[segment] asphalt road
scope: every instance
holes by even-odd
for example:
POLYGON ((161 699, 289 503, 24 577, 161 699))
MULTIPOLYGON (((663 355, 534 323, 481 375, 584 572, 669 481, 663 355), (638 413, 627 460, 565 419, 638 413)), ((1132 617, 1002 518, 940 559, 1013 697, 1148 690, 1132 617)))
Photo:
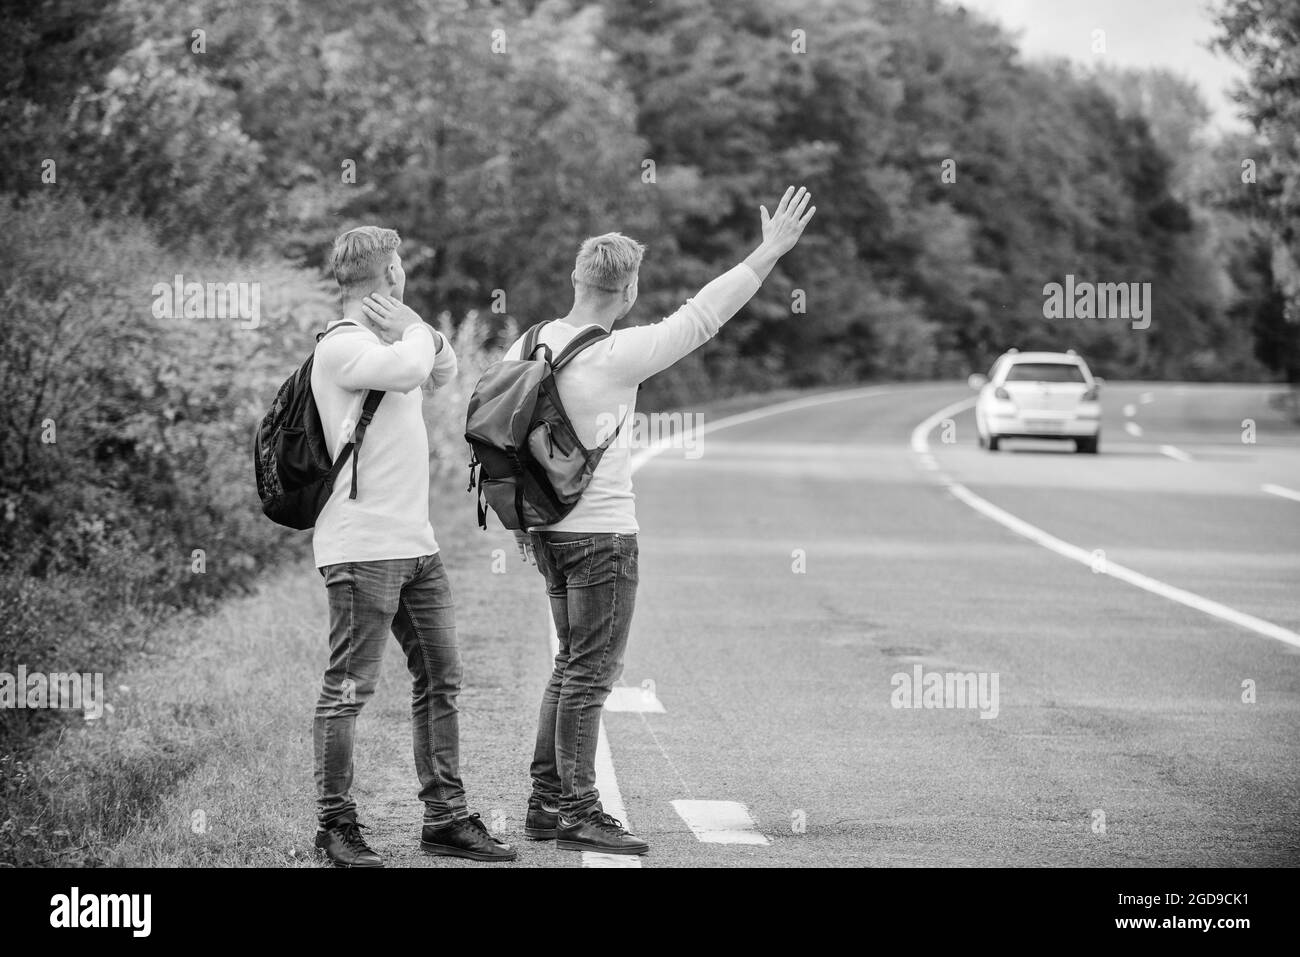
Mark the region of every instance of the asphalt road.
POLYGON ((910 444, 914 428, 933 413, 972 394, 959 385, 904 386, 743 423, 706 434, 698 459, 671 450, 647 462, 637 476, 642 580, 623 684, 652 687, 664 713, 605 712, 616 777, 632 827, 653 845, 643 865, 1251 865, 1300 863, 1300 649, 1118 580, 1022 538, 952 495, 945 478, 1059 539, 1165 583, 1293 631, 1300 630, 1300 502, 1263 491, 1264 484, 1300 492, 1300 432, 1267 404, 1265 388, 1113 383, 1106 388, 1102 455, 1074 455, 1066 443, 1011 443, 999 454, 978 450, 969 410, 928 435, 935 468, 925 468, 910 444), (893 675, 921 672, 998 674, 998 716, 982 719, 977 708, 893 708, 893 675), (702 842, 672 801, 734 801, 755 822, 744 843, 702 842), (1242 441, 1245 419, 1254 420, 1254 442, 1242 441), (1254 703, 1243 702, 1243 682, 1254 682, 1254 703))

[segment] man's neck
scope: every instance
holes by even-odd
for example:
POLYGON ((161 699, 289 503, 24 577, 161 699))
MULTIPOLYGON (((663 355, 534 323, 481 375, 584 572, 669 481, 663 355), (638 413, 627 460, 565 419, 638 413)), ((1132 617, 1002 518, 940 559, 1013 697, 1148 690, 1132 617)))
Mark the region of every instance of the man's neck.
POLYGON ((594 307, 583 304, 575 303, 568 314, 559 321, 579 328, 591 325, 597 325, 609 332, 620 313, 614 309, 594 307))
POLYGON ((374 332, 374 327, 364 314, 362 302, 367 295, 378 294, 391 295, 388 290, 372 290, 372 292, 359 295, 350 295, 344 298, 342 305, 342 314, 341 319, 351 321, 370 329, 374 332))

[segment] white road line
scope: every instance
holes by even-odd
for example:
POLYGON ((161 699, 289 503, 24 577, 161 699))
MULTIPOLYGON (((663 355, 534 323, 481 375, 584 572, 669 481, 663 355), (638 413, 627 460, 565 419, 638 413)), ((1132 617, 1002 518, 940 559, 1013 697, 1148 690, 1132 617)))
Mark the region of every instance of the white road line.
MULTIPOLYGON (((616 777, 604 722, 602 718, 599 722, 595 766, 596 785, 605 812, 622 821, 627 828, 631 830, 616 777)), ((582 852, 582 867, 609 868, 615 867, 634 868, 642 867, 640 857, 635 855, 616 855, 593 852, 582 852)), ((553 659, 559 650, 558 637, 548 604, 546 618, 548 625, 549 642, 553 659)))
POLYGON ((1139 402, 1144 405, 1154 402, 1156 398, 1154 392, 1148 391, 1140 393, 1139 402))
POLYGON ((673 800, 672 806, 700 841, 706 843, 759 845, 765 846, 770 844, 769 838, 756 831, 756 825, 746 806, 738 802, 705 800, 673 800))
POLYGON ((615 686, 605 703, 604 710, 612 712, 647 713, 666 713, 666 710, 654 691, 649 688, 626 686, 615 686))
POLYGON ((1161 445, 1158 450, 1163 454, 1178 461, 1185 462, 1189 462, 1193 461, 1193 457, 1172 445, 1161 445))
POLYGON ((1130 418, 1136 415, 1137 409, 1136 405, 1132 404, 1127 404, 1123 406, 1123 413, 1125 417, 1130 418))
POLYGON ((1135 437, 1141 437, 1143 433, 1142 427, 1135 422, 1129 421, 1124 423, 1124 428, 1127 433, 1135 437))
POLYGON ((1261 486, 1262 490, 1270 494, 1300 502, 1300 492, 1277 485, 1269 483, 1261 486))
MULTIPOLYGON (((896 393, 901 390, 894 388, 867 387, 822 394, 787 401, 718 419, 690 431, 698 438, 713 432, 777 415, 818 406, 874 396, 896 393)), ((672 436, 654 443, 633 455, 631 461, 631 470, 634 474, 649 461, 681 441, 681 436, 672 436)))
POLYGON ((911 449, 920 455, 929 455, 929 433, 945 419, 956 415, 974 406, 976 402, 976 397, 970 397, 948 405, 928 417, 913 430, 911 437, 911 449))
MULTIPOLYGON (((1152 593, 1238 626, 1296 647, 1300 647, 1300 634, 1275 624, 1167 584, 1111 561, 1097 562, 1092 552, 1066 542, 988 502, 942 472, 941 477, 952 494, 970 507, 1014 532, 1056 553, 1086 566, 1096 573, 1105 574, 1152 593)), ((924 420, 912 433, 912 449, 923 453, 929 450, 928 434, 942 419, 954 413, 954 406, 949 406, 924 420)))

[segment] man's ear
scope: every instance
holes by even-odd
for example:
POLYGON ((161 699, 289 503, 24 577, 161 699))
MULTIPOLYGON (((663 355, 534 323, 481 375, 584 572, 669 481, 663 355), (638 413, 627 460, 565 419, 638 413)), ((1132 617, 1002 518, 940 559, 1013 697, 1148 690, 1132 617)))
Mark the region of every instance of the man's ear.
POLYGON ((397 267, 395 263, 390 263, 385 270, 384 278, 390 288, 396 287, 398 282, 397 271, 397 267))
POLYGON ((576 269, 571 273, 571 283, 575 290, 577 289, 578 285, 578 279, 576 269))

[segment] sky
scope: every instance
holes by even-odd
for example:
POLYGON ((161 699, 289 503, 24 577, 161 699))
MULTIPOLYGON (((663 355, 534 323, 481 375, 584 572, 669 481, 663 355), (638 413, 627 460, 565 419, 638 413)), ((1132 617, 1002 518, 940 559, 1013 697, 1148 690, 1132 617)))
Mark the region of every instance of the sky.
POLYGON ((1166 67, 1195 81, 1212 113, 1211 125, 1222 131, 1245 127, 1226 91, 1244 74, 1237 64, 1222 54, 1210 52, 1205 46, 1217 30, 1208 0, 954 0, 999 22, 1020 36, 1020 47, 1025 57, 1061 56, 1087 63, 1099 58, 1092 50, 1094 28, 1105 31, 1105 60, 1121 67, 1166 67))

